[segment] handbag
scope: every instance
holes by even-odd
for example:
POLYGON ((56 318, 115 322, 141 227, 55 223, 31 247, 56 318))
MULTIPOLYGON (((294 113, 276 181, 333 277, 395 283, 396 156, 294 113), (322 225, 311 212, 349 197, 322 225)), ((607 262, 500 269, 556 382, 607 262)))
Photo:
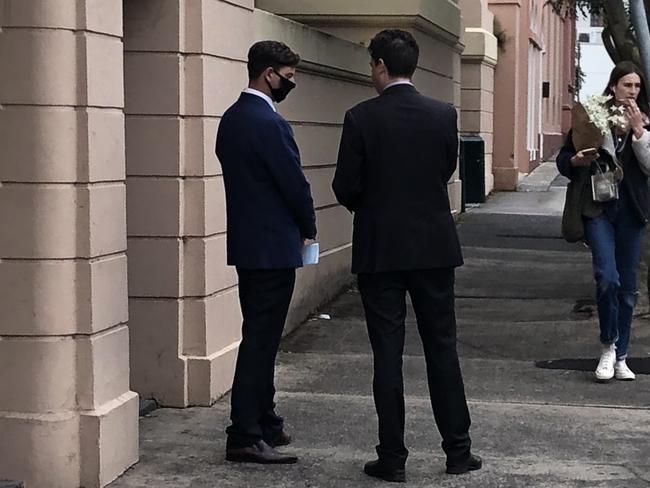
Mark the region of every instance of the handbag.
POLYGON ((592 198, 594 202, 602 203, 619 199, 619 194, 618 185, 622 180, 623 172, 616 162, 614 161, 615 169, 607 168, 604 172, 599 163, 595 163, 596 169, 595 174, 591 175, 591 180, 592 198))

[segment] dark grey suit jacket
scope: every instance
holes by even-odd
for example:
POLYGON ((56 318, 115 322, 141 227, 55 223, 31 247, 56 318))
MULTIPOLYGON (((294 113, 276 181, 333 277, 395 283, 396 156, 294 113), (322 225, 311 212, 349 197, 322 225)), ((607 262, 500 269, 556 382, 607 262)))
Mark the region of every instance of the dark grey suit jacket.
POLYGON ((401 84, 390 87, 377 97, 359 104, 346 113, 333 189, 339 202, 354 213, 352 273, 369 273, 461 266, 463 262, 455 225, 450 209, 447 184, 457 166, 458 139, 456 110, 450 105, 421 95, 412 85, 401 84))

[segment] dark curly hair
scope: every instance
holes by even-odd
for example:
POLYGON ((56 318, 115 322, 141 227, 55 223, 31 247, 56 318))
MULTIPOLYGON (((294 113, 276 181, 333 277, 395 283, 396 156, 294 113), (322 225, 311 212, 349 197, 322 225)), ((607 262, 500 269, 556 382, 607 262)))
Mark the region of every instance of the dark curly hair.
POLYGON ((248 53, 248 61, 247 65, 249 78, 251 80, 257 79, 261 75, 263 71, 269 67, 276 69, 276 70, 286 66, 293 67, 297 66, 300 61, 300 56, 294 52, 285 44, 278 41, 267 40, 258 42, 252 45, 248 53))
POLYGON ((379 32, 371 41, 368 50, 375 64, 382 58, 390 76, 398 76, 411 77, 415 71, 418 62, 419 54, 419 47, 414 37, 408 32, 397 29, 390 29, 379 32))

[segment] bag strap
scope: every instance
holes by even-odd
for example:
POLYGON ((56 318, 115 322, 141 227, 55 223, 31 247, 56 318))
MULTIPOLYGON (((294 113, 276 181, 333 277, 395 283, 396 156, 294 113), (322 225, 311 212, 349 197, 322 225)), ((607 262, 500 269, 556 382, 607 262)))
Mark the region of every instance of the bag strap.
POLYGON ((617 155, 616 155, 605 158, 600 157, 591 163, 591 173, 601 175, 605 173, 601 166, 601 162, 604 162, 608 169, 610 171, 617 175, 616 179, 617 183, 623 180, 624 173, 623 168, 619 163, 617 155))

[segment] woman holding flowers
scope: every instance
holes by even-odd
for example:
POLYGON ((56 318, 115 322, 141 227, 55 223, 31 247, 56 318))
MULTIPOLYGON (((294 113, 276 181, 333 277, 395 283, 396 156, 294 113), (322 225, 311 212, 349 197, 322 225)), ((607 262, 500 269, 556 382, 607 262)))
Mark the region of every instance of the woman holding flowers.
POLYGON ((568 240, 585 240, 591 249, 596 289, 602 351, 595 374, 598 381, 621 380, 635 380, 635 375, 626 364, 633 311, 636 301, 636 271, 639 263, 641 233, 648 219, 649 201, 647 176, 650 172, 650 133, 647 129, 650 112, 644 78, 639 68, 631 62, 621 62, 614 68, 603 96, 595 97, 574 109, 572 130, 556 161, 560 172, 571 180, 569 187, 563 220, 563 233, 568 240), (570 213, 578 216, 572 228, 570 213))

